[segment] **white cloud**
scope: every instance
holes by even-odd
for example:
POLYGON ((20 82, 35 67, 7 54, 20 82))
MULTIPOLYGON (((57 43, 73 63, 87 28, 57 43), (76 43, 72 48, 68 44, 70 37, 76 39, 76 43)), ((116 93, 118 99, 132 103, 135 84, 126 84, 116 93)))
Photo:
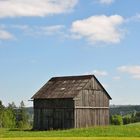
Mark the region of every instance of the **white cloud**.
POLYGON ((140 79, 140 75, 133 75, 132 77, 135 79, 140 79))
POLYGON ((135 15, 127 18, 126 21, 126 22, 130 22, 133 21, 131 22, 136 21, 140 21, 140 13, 139 13, 135 15))
POLYGON ((85 74, 93 74, 98 77, 103 76, 107 76, 109 74, 105 71, 97 70, 93 70, 92 72, 88 72, 85 74))
POLYGON ((136 14, 135 19, 140 20, 140 13, 138 14, 136 14))
POLYGON ((98 0, 99 3, 103 4, 107 4, 108 5, 114 2, 114 0, 98 0))
POLYGON ((15 38, 14 35, 13 35, 9 32, 3 29, 0 29, 0 40, 10 40, 15 38))
POLYGON ((26 35, 37 36, 47 36, 45 35, 49 36, 54 35, 63 34, 63 31, 65 27, 64 25, 55 25, 47 26, 49 25, 43 26, 36 26, 22 25, 12 25, 11 28, 18 29, 18 30, 22 30, 26 35))
POLYGON ((18 29, 22 30, 26 31, 24 30, 29 30, 30 27, 27 25, 15 25, 17 24, 13 25, 9 26, 9 27, 18 29))
POLYGON ((37 31, 38 29, 41 34, 52 35, 57 34, 62 32, 62 28, 63 29, 66 27, 63 25, 55 25, 51 26, 47 26, 37 27, 37 31))
POLYGON ((136 74, 134 75, 140 74, 140 66, 138 65, 134 66, 122 66, 117 69, 122 72, 126 72, 132 74, 136 74))
POLYGON ((77 4, 78 0, 0 0, 0 18, 8 17, 12 17, 29 16, 40 16, 42 17, 55 14, 59 14, 71 11, 75 6, 77 4))
POLYGON ((24 36, 32 37, 36 38, 40 37, 53 36, 58 37, 62 39, 67 38, 65 37, 66 35, 66 27, 63 25, 45 25, 41 26, 37 25, 32 25, 32 26, 24 24, 22 26, 22 24, 20 25, 17 24, 13 25, 0 25, 0 40, 13 39, 17 38, 14 35, 7 31, 5 30, 13 30, 17 32, 18 33, 22 34, 24 36))
POLYGON ((71 31, 76 36, 77 34, 79 39, 80 38, 79 36, 87 38, 87 40, 91 42, 92 43, 100 42, 111 43, 119 43, 121 40, 124 34, 124 33, 119 27, 119 25, 123 24, 124 20, 124 18, 122 16, 118 15, 107 16, 105 15, 99 15, 95 16, 92 16, 86 19, 74 21, 72 24, 71 31))
POLYGON ((118 67, 118 70, 121 72, 130 74, 132 77, 132 78, 139 79, 140 79, 140 65, 135 65, 133 66, 124 66, 118 67))

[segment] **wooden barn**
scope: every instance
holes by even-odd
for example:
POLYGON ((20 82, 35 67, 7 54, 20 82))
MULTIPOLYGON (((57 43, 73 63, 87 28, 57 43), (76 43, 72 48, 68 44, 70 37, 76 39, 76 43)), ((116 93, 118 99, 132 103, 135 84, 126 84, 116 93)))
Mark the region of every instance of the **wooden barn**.
POLYGON ((109 101, 111 98, 110 96, 101 84, 96 78, 94 75, 85 75, 81 76, 77 76, 57 77, 53 77, 32 97, 34 105, 34 129, 41 130, 60 129, 77 128, 94 126, 101 125, 108 125, 109 123, 109 101))

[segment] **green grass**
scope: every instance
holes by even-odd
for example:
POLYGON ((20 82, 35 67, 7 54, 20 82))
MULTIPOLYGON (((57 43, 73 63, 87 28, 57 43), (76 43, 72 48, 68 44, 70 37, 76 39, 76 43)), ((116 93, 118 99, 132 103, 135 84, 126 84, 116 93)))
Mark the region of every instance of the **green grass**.
POLYGON ((0 140, 140 140, 140 138, 132 137, 134 138, 130 137, 132 138, 128 137, 116 137, 118 138, 114 137, 87 137, 89 138, 85 137, 48 137, 50 138, 46 137, 48 138, 36 137, 38 138, 33 137, 31 138, 26 137, 22 138, 0 138, 0 140))
POLYGON ((15 138, 15 139, 12 140, 17 140, 16 138, 21 138, 22 136, 23 140, 25 137, 31 138, 28 140, 32 140, 33 137, 43 138, 44 137, 50 137, 50 138, 46 140, 51 140, 53 136, 54 137, 100 137, 100 138, 104 137, 108 138, 107 137, 126 137, 139 137, 140 140, 140 123, 137 124, 121 126, 117 126, 99 127, 88 128, 74 129, 66 130, 48 131, 40 131, 20 130, 14 130, 4 129, 0 129, 0 137, 1 139, 0 140, 4 140, 3 138, 15 138))
POLYGON ((130 126, 130 125, 133 126, 139 125, 140 127, 140 122, 136 123, 131 123, 127 125, 130 126))

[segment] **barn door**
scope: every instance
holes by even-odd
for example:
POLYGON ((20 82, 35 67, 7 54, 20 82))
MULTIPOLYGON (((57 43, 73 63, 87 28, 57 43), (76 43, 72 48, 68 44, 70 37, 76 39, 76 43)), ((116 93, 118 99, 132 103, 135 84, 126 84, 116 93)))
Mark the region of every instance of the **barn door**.
POLYGON ((46 118, 43 120, 45 120, 42 124, 42 125, 45 124, 44 128, 48 130, 53 129, 59 129, 70 128, 74 127, 74 110, 72 109, 47 109, 45 113, 46 114, 46 118))
POLYGON ((54 109, 53 120, 53 128, 56 129, 62 129, 63 127, 63 120, 64 116, 63 111, 62 109, 54 109))
POLYGON ((74 126, 74 110, 72 109, 66 109, 65 112, 64 117, 65 117, 64 121, 65 119, 64 126, 65 124, 65 128, 73 128, 74 126))
POLYGON ((53 129, 53 109, 47 109, 46 116, 45 120, 46 120, 45 124, 45 128, 48 130, 53 129))

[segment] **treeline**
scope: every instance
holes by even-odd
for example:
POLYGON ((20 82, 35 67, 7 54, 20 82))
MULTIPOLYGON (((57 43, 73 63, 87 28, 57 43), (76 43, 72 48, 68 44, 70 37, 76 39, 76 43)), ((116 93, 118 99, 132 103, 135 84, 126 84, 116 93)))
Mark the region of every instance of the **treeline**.
POLYGON ((124 124, 123 125, 127 124, 132 123, 140 122, 140 105, 111 105, 110 108, 110 123, 113 125, 120 125, 124 124))
POLYGON ((0 128, 27 128, 31 127, 32 123, 29 120, 29 116, 24 104, 24 103, 22 100, 19 107, 16 107, 15 103, 14 102, 7 104, 9 105, 5 107, 2 103, 2 101, 0 101, 0 128))
POLYGON ((124 116, 122 115, 111 115, 110 118, 110 123, 113 125, 124 125, 132 123, 140 122, 140 112, 135 112, 137 113, 128 114, 124 116))
POLYGON ((140 112, 140 105, 110 105, 110 115, 117 115, 115 114, 119 115, 123 115, 123 116, 128 114, 132 114, 138 112, 140 112))

